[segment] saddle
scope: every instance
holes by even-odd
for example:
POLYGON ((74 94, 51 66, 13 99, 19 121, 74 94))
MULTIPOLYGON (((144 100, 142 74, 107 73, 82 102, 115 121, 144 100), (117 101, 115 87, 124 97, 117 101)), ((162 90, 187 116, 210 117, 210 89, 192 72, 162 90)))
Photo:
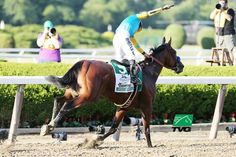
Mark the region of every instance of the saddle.
POLYGON ((142 69, 139 64, 136 64, 135 69, 136 67, 135 77, 136 81, 134 84, 132 79, 134 79, 130 74, 130 65, 128 60, 124 60, 123 62, 120 62, 116 60, 111 60, 110 63, 112 66, 114 70, 116 81, 116 82, 115 92, 122 92, 124 93, 128 92, 132 92, 134 91, 134 87, 138 86, 139 87, 139 91, 142 90, 142 69))
POLYGON ((127 59, 123 59, 122 62, 118 61, 114 59, 112 59, 111 62, 113 62, 113 63, 121 65, 126 67, 127 69, 127 71, 130 65, 129 61, 127 59))
POLYGON ((125 67, 126 67, 127 72, 131 75, 131 78, 131 82, 135 84, 136 84, 138 80, 137 75, 141 70, 141 67, 136 64, 136 65, 133 70, 134 75, 132 75, 131 74, 130 68, 130 64, 128 60, 127 59, 123 59, 122 62, 120 62, 116 60, 113 59, 110 61, 116 64, 121 65, 125 67))

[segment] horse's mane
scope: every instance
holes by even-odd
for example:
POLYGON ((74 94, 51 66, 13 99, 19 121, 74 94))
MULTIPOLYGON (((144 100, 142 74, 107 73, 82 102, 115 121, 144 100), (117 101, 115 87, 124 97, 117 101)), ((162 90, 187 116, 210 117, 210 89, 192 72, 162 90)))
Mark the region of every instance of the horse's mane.
MULTIPOLYGON (((167 44, 163 44, 159 45, 155 45, 154 47, 150 48, 149 53, 151 55, 157 54, 161 52, 166 48, 167 44)), ((145 63, 150 63, 153 61, 149 59, 147 59, 145 58, 144 60, 139 62, 138 64, 142 66, 145 66, 147 64, 145 63)))
POLYGON ((166 46, 166 44, 164 44, 157 46, 156 44, 152 49, 151 47, 150 52, 152 52, 152 54, 155 53, 156 54, 161 52, 166 46))

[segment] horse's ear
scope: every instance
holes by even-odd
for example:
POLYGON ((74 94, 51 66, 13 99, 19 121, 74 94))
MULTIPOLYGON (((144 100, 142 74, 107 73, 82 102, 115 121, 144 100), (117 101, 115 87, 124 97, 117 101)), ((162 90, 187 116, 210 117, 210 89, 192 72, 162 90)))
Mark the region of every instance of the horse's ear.
POLYGON ((171 45, 172 38, 170 37, 169 41, 168 42, 169 45, 171 45))
POLYGON ((166 41, 166 38, 164 36, 162 40, 162 45, 164 45, 166 41))

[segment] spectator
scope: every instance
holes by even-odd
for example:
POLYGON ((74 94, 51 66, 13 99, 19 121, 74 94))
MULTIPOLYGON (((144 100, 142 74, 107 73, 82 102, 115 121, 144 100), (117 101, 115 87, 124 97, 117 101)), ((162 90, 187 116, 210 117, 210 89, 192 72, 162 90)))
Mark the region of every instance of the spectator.
POLYGON ((45 21, 44 24, 44 31, 38 35, 37 42, 37 44, 40 48, 38 60, 40 62, 61 62, 60 49, 62 45, 62 39, 54 27, 52 22, 50 21, 45 21))
POLYGON ((216 8, 211 12, 210 17, 214 21, 216 33, 216 46, 222 48, 227 48, 228 51, 233 64, 234 61, 234 55, 233 55, 235 40, 235 36, 234 21, 235 13, 233 9, 228 7, 228 0, 219 0, 217 6, 216 4, 216 8))

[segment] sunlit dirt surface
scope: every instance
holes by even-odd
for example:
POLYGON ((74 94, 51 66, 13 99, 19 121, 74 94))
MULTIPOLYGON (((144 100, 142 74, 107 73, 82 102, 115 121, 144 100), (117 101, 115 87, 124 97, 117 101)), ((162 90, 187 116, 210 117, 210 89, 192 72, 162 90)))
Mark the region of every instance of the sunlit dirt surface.
POLYGON ((128 132, 130 133, 121 132, 120 142, 114 142, 110 136, 104 142, 104 143, 97 148, 89 149, 82 148, 78 148, 78 144, 82 143, 84 139, 95 135, 94 133, 78 134, 68 134, 68 138, 67 141, 62 141, 60 142, 54 139, 49 135, 44 137, 37 135, 19 135, 14 145, 8 146, 5 144, 0 144, 0 150, 1 154, 0 157, 10 156, 19 157, 25 156, 32 157, 38 157, 42 156, 57 157, 63 156, 64 157, 71 157, 75 156, 82 157, 93 157, 97 156, 102 157, 139 157, 141 156, 148 157, 201 157, 205 156, 210 157, 231 157, 236 156, 236 135, 230 138, 228 133, 226 131, 222 131, 218 132, 218 137, 214 140, 208 140, 209 131, 193 131, 188 133, 176 132, 163 133, 157 132, 153 132, 151 133, 153 148, 147 148, 146 140, 136 141, 135 136, 135 132, 128 132))

